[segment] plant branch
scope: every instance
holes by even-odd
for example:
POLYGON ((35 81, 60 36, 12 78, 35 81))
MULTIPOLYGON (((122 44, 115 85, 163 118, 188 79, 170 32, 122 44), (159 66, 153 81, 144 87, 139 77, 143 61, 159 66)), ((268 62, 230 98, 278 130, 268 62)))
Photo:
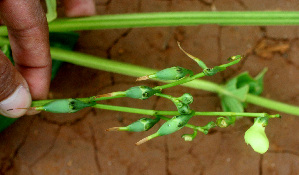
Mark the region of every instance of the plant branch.
MULTIPOLYGON (((127 107, 118 106, 101 104, 97 104, 92 107, 100 109, 109 110, 123 112, 139 114, 146 115, 155 116, 160 115, 173 116, 180 115, 178 111, 161 111, 157 110, 143 109, 127 107)), ((270 115, 266 113, 257 113, 237 112, 195 112, 194 116, 225 116, 234 117, 238 116, 249 117, 262 117, 277 118, 281 116, 277 114, 273 115, 270 115)))

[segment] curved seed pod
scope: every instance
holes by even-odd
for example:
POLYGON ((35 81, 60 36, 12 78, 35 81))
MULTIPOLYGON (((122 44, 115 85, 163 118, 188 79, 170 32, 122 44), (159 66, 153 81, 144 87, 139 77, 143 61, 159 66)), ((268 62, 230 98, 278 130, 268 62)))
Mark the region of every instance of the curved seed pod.
POLYGON ((125 92, 126 97, 134 98, 139 99, 146 99, 150 97, 159 91, 157 91, 147 86, 136 86, 131 88, 126 91, 125 92))
POLYGON ((189 104, 193 103, 193 98, 191 94, 187 93, 184 94, 180 97, 177 99, 179 100, 183 103, 185 104, 189 104))
POLYGON ((177 66, 174 67, 168 68, 167 68, 155 73, 155 74, 148 75, 146 76, 140 77, 135 81, 140 81, 148 79, 155 78, 159 80, 178 80, 188 75, 188 73, 191 77, 193 74, 193 72, 191 70, 187 69, 177 66))
POLYGON ((268 150, 269 146, 269 141, 265 133, 265 127, 266 123, 264 122, 259 118, 257 118, 254 123, 245 133, 244 138, 246 143, 251 145, 255 152, 257 152, 261 154, 263 154, 268 150))
POLYGON ((194 112, 190 113, 192 114, 184 115, 182 115, 176 116, 172 118, 166 122, 161 126, 157 132, 143 139, 136 143, 136 145, 139 145, 152 139, 156 137, 161 136, 167 135, 175 132, 179 130, 185 126, 192 117, 194 114, 194 112))
POLYGON ((115 127, 107 129, 106 131, 124 131, 135 132, 139 132, 146 131, 153 127, 158 121, 159 123, 160 118, 158 117, 154 118, 156 119, 144 118, 142 118, 125 127, 115 127))
POLYGON ((75 99, 69 98, 71 99, 62 99, 53 101, 48 103, 43 106, 39 107, 35 107, 36 110, 47 111, 47 112, 58 113, 73 113, 78 111, 84 108, 89 107, 90 107, 96 104, 96 102, 94 101, 89 102, 85 102, 75 99))

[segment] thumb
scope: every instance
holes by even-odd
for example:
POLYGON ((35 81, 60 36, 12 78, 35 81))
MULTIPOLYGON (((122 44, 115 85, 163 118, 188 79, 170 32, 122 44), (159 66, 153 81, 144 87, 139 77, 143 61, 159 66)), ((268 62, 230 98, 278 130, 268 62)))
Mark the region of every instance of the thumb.
POLYGON ((0 114, 1 114, 8 117, 15 118, 19 117, 25 114, 27 110, 26 109, 30 107, 31 103, 31 96, 29 91, 28 86, 25 80, 21 75, 15 68, 6 56, 1 52, 0 53, 0 114))

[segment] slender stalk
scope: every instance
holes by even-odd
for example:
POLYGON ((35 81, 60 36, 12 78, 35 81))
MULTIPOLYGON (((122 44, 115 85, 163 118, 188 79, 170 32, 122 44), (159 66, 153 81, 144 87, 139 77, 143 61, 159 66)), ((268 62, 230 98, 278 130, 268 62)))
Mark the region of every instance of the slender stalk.
MULTIPOLYGON (((113 29, 122 28, 151 27, 181 26, 192 26, 204 24, 233 25, 260 25, 264 26, 269 25, 299 25, 299 12, 295 11, 223 11, 219 12, 201 11, 195 11, 193 12, 166 12, 144 13, 126 14, 104 15, 80 18, 71 18, 57 19, 49 24, 49 28, 50 32, 76 31, 83 30, 113 29)), ((7 31, 6 27, 0 27, 0 35, 7 35, 7 31)))
MULTIPOLYGON (((100 109, 109 110, 123 112, 139 114, 146 115, 154 116, 159 115, 169 115, 171 116, 180 115, 178 111, 161 111, 155 110, 143 109, 127 107, 117 106, 101 104, 97 104, 92 107, 100 109)), ((265 117, 276 118, 281 117, 278 115, 269 115, 266 113, 249 113, 245 112, 239 113, 241 112, 195 112, 195 116, 228 116, 232 117, 236 116, 251 117, 265 117)))

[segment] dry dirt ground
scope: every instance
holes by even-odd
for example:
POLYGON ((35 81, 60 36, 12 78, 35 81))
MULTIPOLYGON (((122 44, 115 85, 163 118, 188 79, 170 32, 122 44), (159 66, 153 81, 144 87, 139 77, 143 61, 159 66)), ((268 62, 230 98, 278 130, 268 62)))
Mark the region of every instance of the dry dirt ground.
MULTIPOLYGON (((0 134, 0 173, 10 175, 78 174, 91 175, 101 174, 106 175, 142 175, 211 174, 247 175, 272 174, 299 174, 299 141, 298 132, 299 118, 295 116, 284 114, 282 119, 272 119, 266 129, 270 142, 269 151, 263 155, 258 154, 245 144, 243 137, 244 133, 252 124, 252 120, 247 118, 239 120, 234 127, 223 129, 215 129, 208 135, 199 134, 193 142, 185 142, 179 137, 184 133, 191 133, 190 129, 183 129, 172 135, 157 138, 141 146, 135 146, 135 142, 154 132, 158 126, 145 133, 105 132, 105 129, 115 126, 123 126, 141 117, 140 115, 91 109, 87 109, 74 114, 56 114, 44 113, 34 116, 24 116, 0 134)), ((239 54, 248 54, 247 58, 238 65, 207 79, 218 83, 222 83, 241 72, 248 71, 254 76, 265 67, 269 67, 265 79, 265 90, 262 96, 299 106, 299 58, 299 34, 298 27, 233 27, 210 25, 203 26, 183 27, 146 28, 94 31, 83 31, 76 46, 76 50, 89 54, 157 69, 161 69, 177 65, 194 70, 198 69, 196 65, 181 52, 176 45, 176 40, 180 41, 185 50, 201 58, 210 66, 217 65, 224 63, 227 57, 239 54)), ((293 0, 153 0, 111 0, 97 1, 97 10, 99 14, 107 14, 141 12, 168 11, 253 10, 299 10, 299 1, 293 0)), ((51 85, 50 98, 84 97, 121 90, 141 83, 135 83, 135 78, 81 67, 65 63, 51 85)), ((192 109, 200 111, 220 111, 220 103, 216 94, 187 88, 177 87, 166 91, 174 96, 178 96, 185 92, 191 93, 195 98, 195 102, 191 105, 192 109)), ((105 102, 109 104, 161 110, 175 110, 174 106, 169 102, 157 97, 153 97, 145 101, 122 99, 105 102)), ((204 125, 215 117, 198 117, 190 122, 197 125, 204 125)), ((246 111, 276 113, 278 112, 250 105, 246 111)), ((158 83, 147 81, 145 85, 154 86, 158 83)))

